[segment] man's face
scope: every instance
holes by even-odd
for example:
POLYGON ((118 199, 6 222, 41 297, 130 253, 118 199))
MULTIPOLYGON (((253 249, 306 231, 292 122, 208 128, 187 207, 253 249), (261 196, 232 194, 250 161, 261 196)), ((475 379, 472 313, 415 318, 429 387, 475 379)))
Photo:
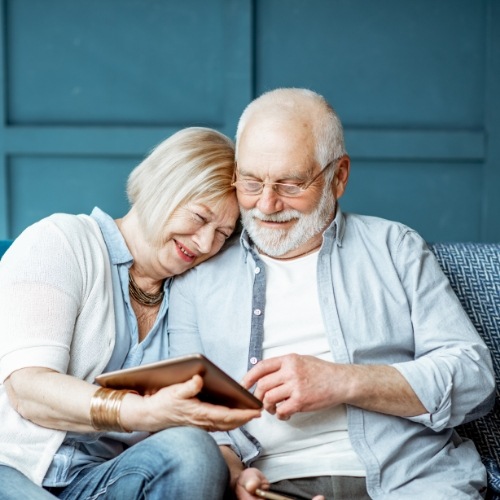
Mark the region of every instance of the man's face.
MULTIPOLYGON (((320 175, 310 186, 297 197, 280 196, 271 185, 266 185, 259 195, 249 195, 238 190, 237 194, 244 226, 259 249, 270 256, 279 257, 290 257, 297 256, 321 244, 323 231, 333 218, 335 211, 335 199, 331 187, 325 185, 324 175, 320 175)), ((264 121, 260 120, 256 123, 249 122, 239 142, 237 164, 238 180, 254 180, 269 183, 275 182, 302 185, 307 184, 325 166, 317 164, 314 154, 314 142, 309 128, 305 124, 274 120, 264 121)))

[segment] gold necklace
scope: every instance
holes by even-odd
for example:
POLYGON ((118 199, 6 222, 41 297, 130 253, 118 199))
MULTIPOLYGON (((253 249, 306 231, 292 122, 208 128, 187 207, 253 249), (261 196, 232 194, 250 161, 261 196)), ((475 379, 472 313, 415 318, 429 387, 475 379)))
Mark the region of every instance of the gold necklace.
POLYGON ((162 286, 158 292, 154 294, 145 292, 138 286, 133 278, 131 273, 129 271, 129 295, 140 304, 148 307, 152 307, 158 305, 163 300, 164 292, 162 286))

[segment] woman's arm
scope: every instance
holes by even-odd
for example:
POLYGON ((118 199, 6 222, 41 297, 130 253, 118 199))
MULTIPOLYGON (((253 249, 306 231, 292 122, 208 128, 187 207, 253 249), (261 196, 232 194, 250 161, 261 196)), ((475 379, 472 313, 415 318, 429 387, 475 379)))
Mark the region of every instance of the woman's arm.
MULTIPOLYGON (((4 383, 11 405, 22 417, 44 427, 75 432, 96 432, 91 422, 91 399, 99 387, 73 377, 45 368, 31 367, 14 371, 4 383)), ((186 382, 164 388, 150 396, 142 396, 132 393, 127 394, 122 401, 119 413, 120 423, 126 430, 153 432, 176 426, 195 426, 209 431, 233 429, 260 415, 260 410, 239 410, 200 402, 196 397, 203 384, 202 377, 196 376, 186 382)))

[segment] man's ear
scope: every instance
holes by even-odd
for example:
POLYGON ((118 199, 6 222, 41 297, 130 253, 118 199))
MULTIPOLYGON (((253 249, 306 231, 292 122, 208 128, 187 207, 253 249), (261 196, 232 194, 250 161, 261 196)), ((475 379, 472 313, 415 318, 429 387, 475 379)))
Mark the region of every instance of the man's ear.
POLYGON ((336 171, 332 186, 334 196, 337 200, 343 195, 346 188, 349 176, 350 170, 350 160, 349 156, 345 155, 339 159, 336 167, 336 171))

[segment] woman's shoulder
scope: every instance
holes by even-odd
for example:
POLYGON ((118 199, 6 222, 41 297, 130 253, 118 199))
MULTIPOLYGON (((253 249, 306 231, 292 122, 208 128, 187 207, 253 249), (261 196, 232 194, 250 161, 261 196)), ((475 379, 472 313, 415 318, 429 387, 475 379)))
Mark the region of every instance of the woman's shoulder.
POLYGON ((13 242, 8 256, 4 257, 29 267, 31 264, 35 266, 39 265, 59 268, 65 266, 77 265, 79 267, 88 266, 93 259, 89 259, 89 255, 97 255, 105 253, 105 244, 97 222, 89 216, 57 213, 40 220, 24 230, 13 242))
POLYGON ((86 242, 95 243, 96 238, 102 239, 102 237, 99 226, 95 219, 88 215, 82 214, 77 215, 64 213, 55 213, 37 222, 25 229, 17 239, 28 239, 37 241, 41 244, 46 243, 50 243, 50 238, 60 243, 66 242, 71 245, 86 242))

